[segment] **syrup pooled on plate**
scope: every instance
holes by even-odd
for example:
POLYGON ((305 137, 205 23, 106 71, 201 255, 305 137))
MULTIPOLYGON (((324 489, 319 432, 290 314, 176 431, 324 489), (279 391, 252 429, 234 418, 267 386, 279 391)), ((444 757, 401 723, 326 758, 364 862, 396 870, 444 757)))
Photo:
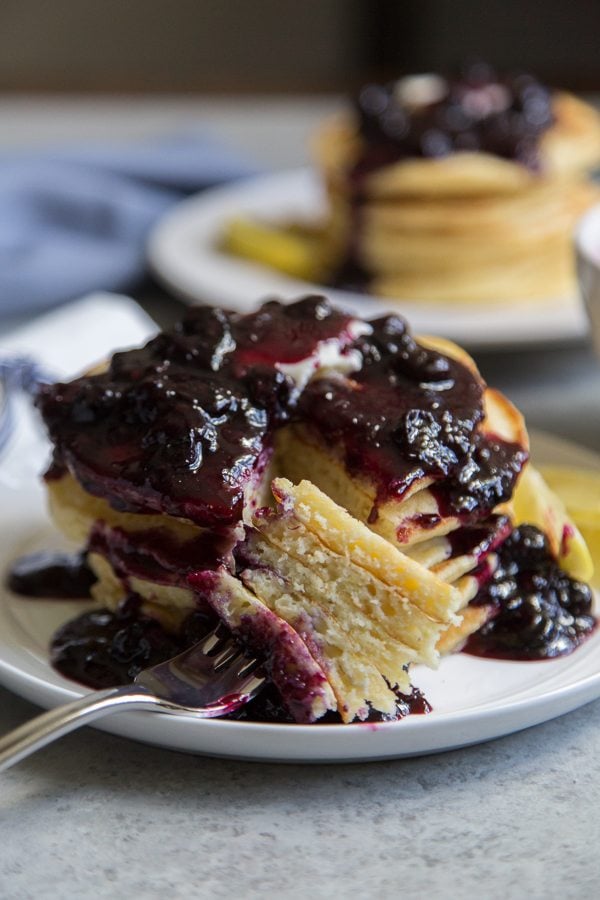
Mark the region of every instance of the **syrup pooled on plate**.
POLYGON ((21 557, 13 563, 7 575, 6 584, 12 592, 23 596, 52 599, 82 599, 90 597, 90 589, 96 579, 88 564, 85 553, 67 553, 43 551, 21 557))

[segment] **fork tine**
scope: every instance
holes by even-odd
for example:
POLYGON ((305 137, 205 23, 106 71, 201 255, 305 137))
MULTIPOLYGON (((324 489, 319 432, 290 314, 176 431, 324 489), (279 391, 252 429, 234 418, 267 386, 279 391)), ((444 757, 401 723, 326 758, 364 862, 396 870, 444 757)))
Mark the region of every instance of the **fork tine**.
POLYGON ((225 646, 216 656, 212 656, 211 659, 214 671, 218 672, 229 665, 234 666, 239 658, 243 658, 244 655, 240 648, 232 642, 225 646))
POLYGON ((248 659, 247 657, 243 657, 245 661, 243 666, 239 669, 237 673, 238 677, 243 678, 247 675, 253 674, 259 668, 260 664, 259 660, 255 659, 248 659))
POLYGON ((178 656, 144 671, 137 676, 136 683, 171 703, 179 705, 200 715, 221 715, 238 707, 248 701, 263 685, 265 678, 262 672, 257 671, 259 662, 247 654, 233 639, 230 632, 220 625, 200 641, 178 656), (202 707, 208 707, 209 713, 202 713, 202 707))
POLYGON ((254 696, 263 685, 266 677, 265 673, 261 670, 249 672, 244 676, 240 676, 235 670, 230 668, 222 675, 219 683, 220 687, 219 697, 215 699, 211 705, 218 704, 225 704, 231 710, 243 705, 254 696))
POLYGON ((215 652, 215 649, 226 640, 230 640, 230 636, 225 636, 220 630, 220 626, 218 626, 210 632, 195 645, 202 653, 204 655, 208 656, 215 652))

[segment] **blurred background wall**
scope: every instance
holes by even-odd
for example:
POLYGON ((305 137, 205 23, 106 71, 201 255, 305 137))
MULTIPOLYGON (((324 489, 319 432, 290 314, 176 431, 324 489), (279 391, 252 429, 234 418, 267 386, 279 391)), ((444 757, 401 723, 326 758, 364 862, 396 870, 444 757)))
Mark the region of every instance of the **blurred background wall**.
POLYGON ((551 82, 580 89, 600 89, 600 0, 373 0, 0 0, 0 91, 189 92, 315 92, 344 90, 370 78, 452 65, 467 57, 477 56, 502 66, 525 66, 551 82))

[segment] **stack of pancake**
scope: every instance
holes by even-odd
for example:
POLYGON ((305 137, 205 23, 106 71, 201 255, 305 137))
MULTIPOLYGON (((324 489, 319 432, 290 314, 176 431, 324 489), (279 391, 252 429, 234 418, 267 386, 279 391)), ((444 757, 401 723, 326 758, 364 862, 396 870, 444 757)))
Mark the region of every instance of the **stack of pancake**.
POLYGON ((575 287, 571 234, 576 219, 599 196, 587 173, 600 162, 600 118, 593 108, 569 94, 548 91, 529 75, 501 78, 487 68, 476 67, 455 80, 435 75, 412 76, 383 87, 370 84, 360 93, 354 111, 323 126, 315 142, 316 163, 323 176, 329 202, 326 240, 329 254, 337 260, 337 280, 386 297, 456 303, 507 301, 573 295, 575 287))
MULTIPOLYGON (((116 355, 105 371, 42 389, 39 404, 55 447, 54 462, 46 477, 52 513, 60 529, 84 549, 97 580, 92 593, 101 605, 115 612, 135 600, 136 615, 154 617, 171 633, 181 632, 189 615, 202 610, 220 618, 251 651, 265 659, 271 681, 295 721, 312 722, 333 711, 345 722, 376 715, 393 718, 412 692, 411 670, 416 663, 436 667, 441 654, 456 648, 487 621, 493 610, 485 603, 469 604, 495 571, 498 549, 511 533, 510 501, 528 456, 527 434, 521 416, 502 395, 488 389, 465 351, 438 339, 415 340, 397 316, 364 323, 332 309, 322 298, 307 298, 287 307, 272 301, 248 317, 217 310, 193 310, 173 332, 160 335, 145 348, 116 355)), ((560 555, 564 522, 554 523, 556 555, 560 555)))

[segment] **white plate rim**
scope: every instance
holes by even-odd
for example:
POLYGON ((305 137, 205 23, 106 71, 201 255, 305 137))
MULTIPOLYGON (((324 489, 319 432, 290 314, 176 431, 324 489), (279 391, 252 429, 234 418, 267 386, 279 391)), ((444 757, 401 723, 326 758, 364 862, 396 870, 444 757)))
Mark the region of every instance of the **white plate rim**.
POLYGON ((246 214, 273 220, 297 216, 314 219, 323 207, 322 190, 315 172, 307 168, 257 176, 208 190, 184 200, 167 213, 150 234, 147 246, 148 264, 158 279, 183 299, 192 304, 211 302, 248 312, 266 298, 277 296, 289 301, 305 294, 324 293, 335 303, 368 317, 392 311, 405 315, 416 333, 436 333, 472 348, 489 349, 508 349, 581 340, 588 334, 588 321, 580 297, 552 298, 538 301, 512 300, 510 304, 463 305, 427 304, 406 299, 397 302, 335 289, 290 278, 249 262, 220 253, 215 245, 225 223, 235 215, 246 214))

